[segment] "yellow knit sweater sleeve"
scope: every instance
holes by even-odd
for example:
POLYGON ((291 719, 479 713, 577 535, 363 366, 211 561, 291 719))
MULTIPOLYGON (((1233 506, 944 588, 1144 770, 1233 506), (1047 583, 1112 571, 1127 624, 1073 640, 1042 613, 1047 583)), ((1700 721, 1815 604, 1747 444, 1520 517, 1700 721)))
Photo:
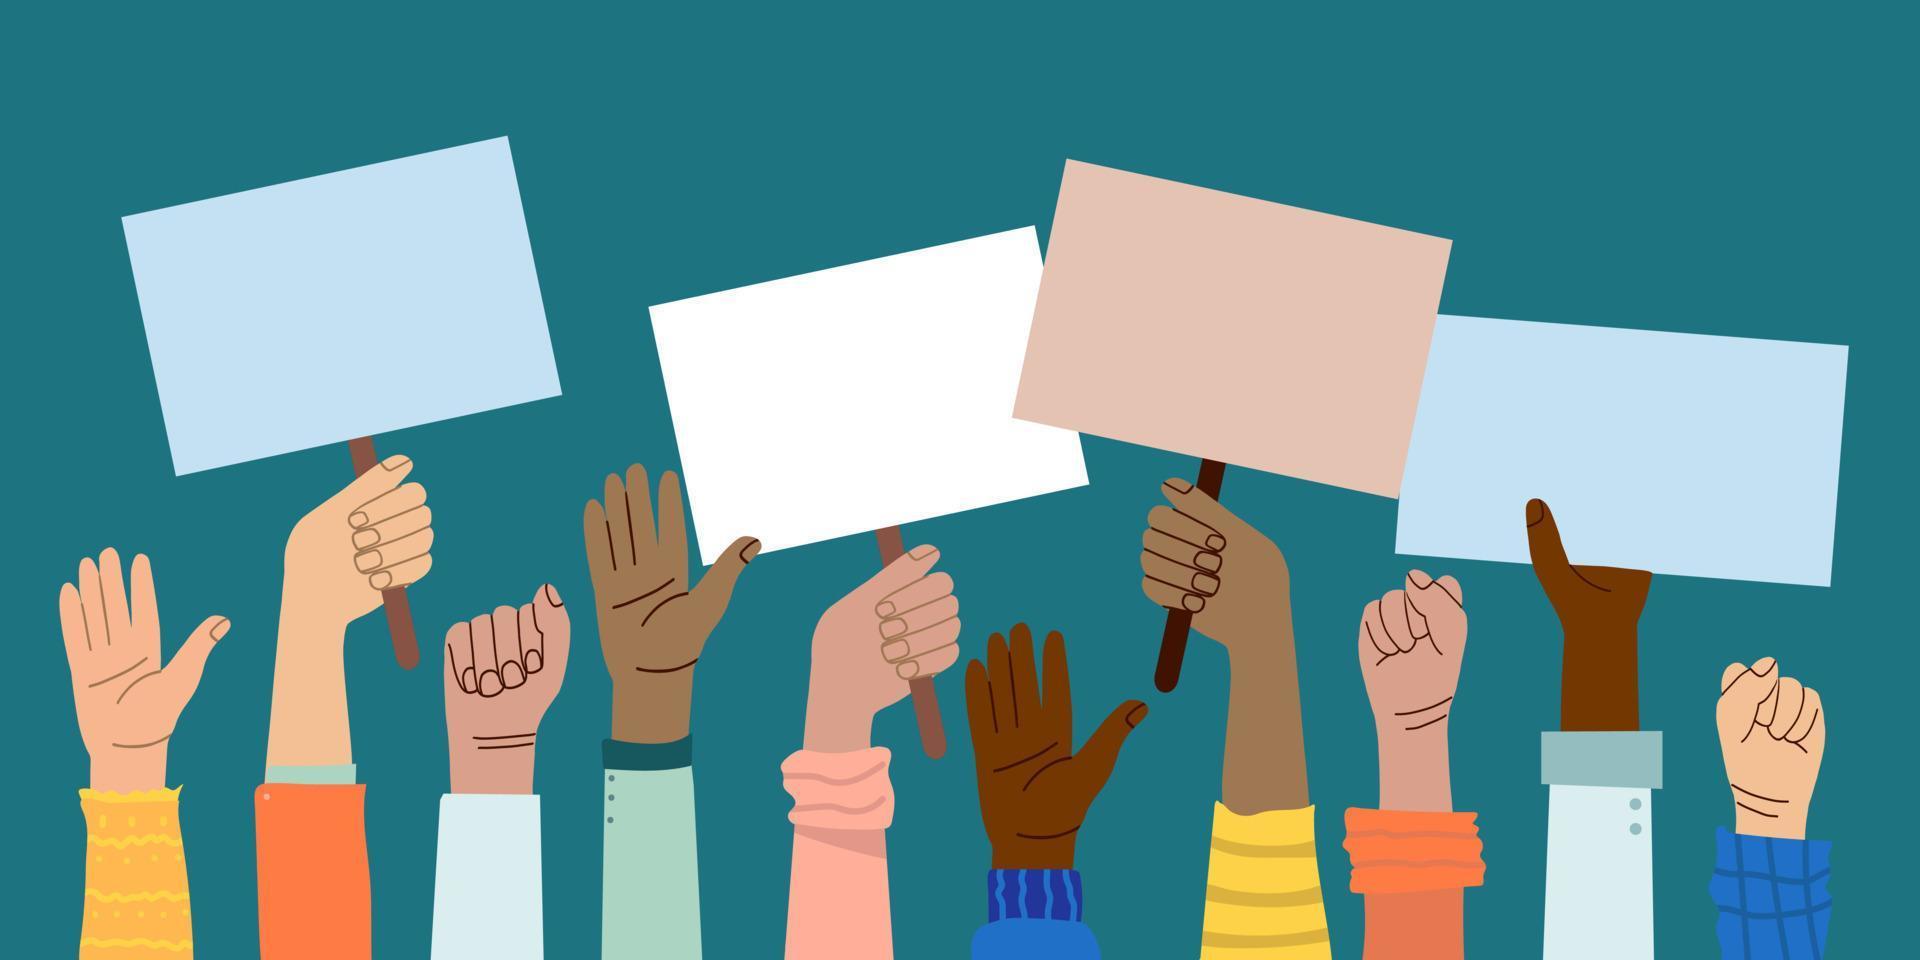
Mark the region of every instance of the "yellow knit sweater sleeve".
POLYGON ((1314 808, 1267 811, 1244 817, 1219 804, 1215 804, 1201 947, 1202 960, 1330 960, 1331 955, 1314 843, 1314 808))
POLYGON ((81 960, 155 957, 176 960, 193 956, 187 873, 178 815, 179 788, 122 793, 82 789, 79 793, 87 830, 84 909, 79 952, 81 960))

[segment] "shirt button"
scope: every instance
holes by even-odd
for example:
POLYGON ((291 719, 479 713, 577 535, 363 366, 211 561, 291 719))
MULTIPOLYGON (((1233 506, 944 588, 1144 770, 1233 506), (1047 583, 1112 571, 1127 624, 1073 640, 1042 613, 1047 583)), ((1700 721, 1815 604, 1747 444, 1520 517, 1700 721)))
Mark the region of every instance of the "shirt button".
POLYGON ((609 782, 615 782, 615 775, 609 774, 607 778, 609 782))
POLYGON ((614 822, 614 818, 612 817, 608 817, 606 822, 610 824, 614 822))
POLYGON ((1632 823, 1629 827, 1630 834, 1639 835, 1642 831, 1642 825, 1638 823, 1632 823))
POLYGON ((615 795, 609 794, 606 799, 611 802, 615 800, 615 795))
POLYGON ((1629 808, 1632 810, 1639 810, 1642 806, 1642 801, 1638 798, 1632 798, 1629 802, 1629 808))

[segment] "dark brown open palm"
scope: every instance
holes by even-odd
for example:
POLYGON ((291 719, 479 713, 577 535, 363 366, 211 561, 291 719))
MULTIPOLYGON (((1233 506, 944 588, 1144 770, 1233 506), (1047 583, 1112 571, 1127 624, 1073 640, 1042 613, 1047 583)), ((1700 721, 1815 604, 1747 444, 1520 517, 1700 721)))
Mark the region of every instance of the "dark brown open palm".
POLYGON ((1045 640, 1043 677, 1036 683, 1031 632, 1024 623, 1011 629, 1011 641, 995 633, 989 640, 986 665, 975 659, 967 666, 966 689, 982 814, 992 846, 994 868, 1071 868, 1075 839, 1093 799, 1109 779, 1122 744, 1148 711, 1144 703, 1130 699, 1113 710, 1078 753, 1074 752, 1073 715, 1064 640, 1058 632, 1050 633, 1045 640))

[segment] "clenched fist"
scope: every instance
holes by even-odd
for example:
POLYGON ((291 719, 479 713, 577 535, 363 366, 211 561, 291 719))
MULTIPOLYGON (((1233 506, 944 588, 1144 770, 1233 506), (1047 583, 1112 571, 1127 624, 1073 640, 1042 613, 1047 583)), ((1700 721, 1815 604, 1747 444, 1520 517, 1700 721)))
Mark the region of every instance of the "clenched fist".
POLYGON ((1768 657, 1748 666, 1735 662, 1724 669, 1716 716, 1725 767, 1736 809, 1736 833, 1804 840, 1808 808, 1822 760, 1826 738, 1826 718, 1820 694, 1793 678, 1782 675, 1775 659, 1768 657))
POLYGON ((450 757, 450 775, 453 793, 531 793, 536 730, 564 680, 570 642, 570 620, 555 587, 546 584, 527 602, 517 608, 506 606, 450 627, 446 637, 447 667, 443 674, 450 757))
POLYGON ((204 620, 163 667, 157 602, 150 562, 145 555, 136 555, 131 565, 132 589, 127 589, 118 552, 108 547, 96 561, 85 557, 78 566, 78 583, 64 583, 59 594, 59 609, 80 731, 92 762, 92 789, 125 792, 164 788, 168 743, 180 715, 199 684, 209 653, 230 628, 226 617, 212 616, 204 620))
POLYGON ((1146 704, 1132 699, 1117 706, 1076 752, 1070 682, 1063 637, 1055 631, 1045 638, 1043 674, 1036 681, 1032 635, 1025 623, 1011 629, 1009 639, 994 633, 989 640, 986 663, 970 662, 966 677, 967 702, 983 819, 993 850, 992 867, 999 869, 1072 868, 1076 836, 1094 799, 1110 778, 1122 745, 1148 712, 1146 704))
POLYGON ((831 606, 822 616, 813 635, 805 746, 812 750, 842 752, 869 747, 873 714, 907 696, 910 679, 935 675, 958 662, 959 604, 950 575, 932 570, 941 555, 932 545, 922 545, 901 556, 831 606))
POLYGON ((1379 751, 1382 809, 1450 810, 1448 723, 1464 657, 1468 629, 1460 583, 1450 575, 1435 579, 1416 569, 1408 574, 1403 586, 1367 604, 1361 618, 1358 645, 1361 670, 1376 723, 1379 751))

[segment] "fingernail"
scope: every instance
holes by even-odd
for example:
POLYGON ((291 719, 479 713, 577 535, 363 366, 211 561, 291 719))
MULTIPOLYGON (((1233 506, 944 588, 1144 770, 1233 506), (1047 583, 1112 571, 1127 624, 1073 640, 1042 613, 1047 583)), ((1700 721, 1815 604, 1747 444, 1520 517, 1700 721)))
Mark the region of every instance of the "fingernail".
POLYGON ((1194 588, 1208 595, 1216 593, 1220 585, 1220 581, 1211 575, 1202 573, 1195 573, 1192 578, 1194 588))
POLYGON ((1196 556, 1196 565, 1203 569, 1210 571, 1217 571, 1221 569, 1222 559, 1218 554, 1210 553, 1201 553, 1196 556))
POLYGON ((1202 597, 1196 596, 1191 594, 1183 595, 1183 606, 1190 612, 1199 612, 1203 609, 1205 601, 1202 597))
POLYGON ((356 527, 362 527, 368 524, 368 515, 364 512, 355 512, 350 515, 349 520, 350 525, 356 527))
POLYGON ((894 662, 906 656, 909 651, 909 645, 904 641, 894 641, 884 645, 881 649, 883 659, 889 662, 894 662))
POLYGON ((460 684, 462 689, 468 693, 473 693, 477 692, 477 682, 474 669, 470 667, 463 670, 460 677, 460 684))
POLYGON ((1222 550, 1226 545, 1225 538, 1216 534, 1214 535, 1209 535, 1206 542, 1207 547, 1211 550, 1216 551, 1222 550))
POLYGON ((740 556, 743 562, 749 563, 756 558, 762 547, 761 541, 754 539, 741 550, 740 556))
POLYGON ((526 674, 517 663, 509 661, 501 667, 501 676, 503 684, 508 688, 516 688, 525 682, 526 674))
POLYGON ((546 600, 553 606, 559 607, 564 605, 555 587, 550 583, 545 585, 546 600))
POLYGON ((937 548, 931 545, 922 545, 912 550, 910 555, 913 559, 920 560, 925 560, 938 554, 937 548))
POLYGON ((896 611, 895 605, 890 601, 882 601, 875 606, 876 614, 882 618, 891 617, 896 611))
POLYGON ((1163 485, 1174 490, 1176 493, 1186 494, 1192 490, 1193 486, 1190 482, 1180 478, 1171 478, 1165 481, 1163 485))
POLYGON ((392 577, 390 573, 386 571, 381 571, 372 575, 369 579, 369 583, 373 588, 383 590, 391 586, 392 582, 392 577))
POLYGON ((378 550, 361 553, 355 556, 354 561, 356 568, 362 572, 371 572, 381 566, 381 557, 378 550))
POLYGON ((210 629, 210 636, 216 641, 220 640, 226 635, 230 628, 230 621, 224 618, 210 629))
POLYGON ((387 457, 382 464, 387 470, 391 471, 399 469, 409 464, 410 460, 407 456, 397 454, 387 457))
POLYGON ((479 680, 479 693, 484 697, 491 697, 497 695, 503 688, 497 671, 490 669, 480 674, 479 680))
POLYGON ((885 619, 880 625, 880 632, 883 637, 894 637, 906 633, 906 626, 902 620, 896 619, 885 619))
POLYGON ((1148 706, 1144 703, 1139 703, 1125 716, 1125 720, 1130 728, 1136 728, 1148 713, 1148 706))
POLYGON ((1527 526, 1537 525, 1542 520, 1545 514, 1545 505, 1542 500, 1535 498, 1528 501, 1526 508, 1527 526))
POLYGON ((1776 658, 1771 657, 1765 657, 1760 660, 1755 662, 1750 669, 1752 673, 1758 676, 1766 676, 1772 673, 1777 664, 1776 658))
POLYGON ((1409 582, 1417 588, 1423 590, 1431 586, 1433 582, 1432 578, 1420 570, 1411 570, 1408 575, 1409 582))
POLYGON ((370 547, 379 542, 379 534, 376 530, 368 529, 362 529, 355 532, 352 537, 352 542, 356 548, 363 549, 370 547))
POLYGON ((539 651, 527 651, 524 655, 526 670, 529 674, 538 672, 542 669, 543 663, 543 658, 539 651))
POLYGON ((903 679, 911 679, 919 675, 920 669, 918 662, 910 660, 896 665, 897 675, 903 679))

